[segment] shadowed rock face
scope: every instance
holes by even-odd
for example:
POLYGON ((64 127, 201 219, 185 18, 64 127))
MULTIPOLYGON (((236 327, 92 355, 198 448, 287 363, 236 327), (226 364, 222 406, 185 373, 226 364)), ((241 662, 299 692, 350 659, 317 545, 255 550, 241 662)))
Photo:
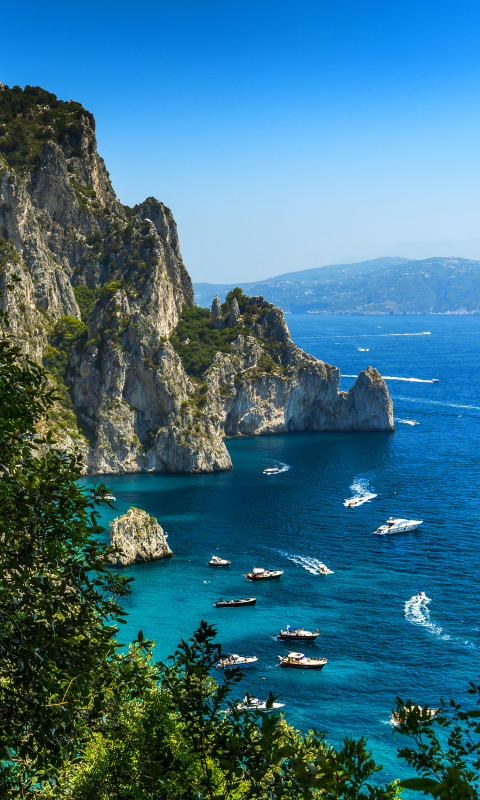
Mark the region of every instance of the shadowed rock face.
POLYGON ((110 562, 117 566, 126 566, 137 563, 141 563, 171 557, 173 554, 166 541, 164 531, 155 518, 151 517, 143 510, 131 507, 126 514, 116 518, 109 525, 110 544, 117 552, 110 556, 110 562))
MULTIPOLYGON (((108 473, 149 471, 202 472, 230 469, 231 463, 223 437, 314 430, 393 430, 392 404, 384 381, 372 367, 361 373, 350 393, 339 392, 340 371, 300 350, 292 341, 282 312, 259 297, 250 298, 246 312, 235 297, 225 312, 216 297, 211 314, 212 331, 222 335, 234 328, 243 332, 216 354, 202 376, 190 374, 172 343, 183 308, 194 307, 193 286, 182 260, 177 229, 171 210, 152 197, 132 209, 123 206, 115 195, 104 163, 97 152, 93 116, 76 104, 71 137, 44 143, 35 168, 10 167, 7 155, 0 154, 0 235, 11 240, 11 254, 0 269, 0 287, 14 271, 23 282, 3 300, 11 315, 12 331, 23 348, 38 360, 48 357, 47 364, 61 362, 55 337, 66 316, 78 321, 82 332, 74 346, 64 340, 65 364, 63 371, 65 406, 57 410, 64 421, 54 430, 63 447, 81 446, 87 472, 108 473)), ((45 104, 29 110, 42 136, 50 135, 44 125, 45 104)))

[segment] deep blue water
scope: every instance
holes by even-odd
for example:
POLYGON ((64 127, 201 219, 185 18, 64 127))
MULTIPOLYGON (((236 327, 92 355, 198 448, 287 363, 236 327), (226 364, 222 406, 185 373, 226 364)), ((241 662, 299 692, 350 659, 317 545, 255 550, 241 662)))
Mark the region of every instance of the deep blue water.
MULTIPOLYGON (((285 704, 286 719, 302 729, 326 730, 332 744, 347 736, 367 735, 377 761, 385 764, 384 779, 401 773, 395 750, 402 742, 388 723, 395 696, 435 705, 440 696, 465 699, 469 680, 478 680, 480 637, 478 574, 479 557, 480 317, 332 317, 288 315, 288 323, 294 340, 308 352, 340 367, 342 374, 353 375, 370 364, 389 377, 439 378, 439 384, 388 380, 396 420, 396 433, 300 434, 230 440, 227 444, 235 468, 229 473, 204 476, 109 475, 105 481, 117 497, 117 512, 104 511, 103 523, 135 504, 155 516, 168 532, 174 559, 128 568, 135 578, 132 595, 124 602, 130 617, 120 633, 124 643, 140 630, 156 641, 156 655, 165 660, 180 638, 189 636, 202 618, 217 624, 224 650, 259 657, 259 665, 250 671, 243 684, 250 693, 265 697, 271 688, 285 704), (288 623, 322 631, 316 645, 301 648, 328 658, 328 665, 319 674, 275 669, 277 655, 289 649, 274 637, 288 623), (419 531, 379 538, 371 532, 390 515, 425 519, 419 531), (261 585, 244 582, 242 574, 256 565, 286 569, 281 581, 261 585), (212 605, 216 599, 252 595, 258 598, 255 608, 215 610, 212 605), (378 496, 356 509, 345 509, 343 501, 354 494, 352 483, 378 496), (206 565, 213 552, 232 560, 230 569, 216 570, 206 565), (267 478, 261 470, 276 463, 288 466, 281 474, 267 478), (333 571, 326 578, 309 571, 321 561, 333 571), (422 588, 432 601, 426 605, 410 599, 422 588), (410 335, 430 330, 432 335, 410 335)), ((348 389, 354 379, 342 377, 342 388, 348 389)))

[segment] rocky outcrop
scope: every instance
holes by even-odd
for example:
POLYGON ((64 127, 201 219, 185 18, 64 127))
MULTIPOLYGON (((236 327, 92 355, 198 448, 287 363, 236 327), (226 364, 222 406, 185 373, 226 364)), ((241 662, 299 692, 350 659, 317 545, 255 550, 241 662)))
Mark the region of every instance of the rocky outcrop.
POLYGON ((131 507, 126 514, 116 518, 109 525, 110 545, 115 551, 110 557, 110 562, 116 566, 124 566, 167 558, 173 555, 166 541, 164 531, 155 518, 150 516, 144 511, 135 507, 131 507))
POLYGON ((219 297, 215 296, 213 301, 211 310, 212 322, 214 329, 221 330, 225 328, 225 323, 222 317, 222 311, 219 297))
POLYGON ((154 472, 207 472, 232 467, 223 437, 314 430, 393 430, 392 406, 384 380, 369 367, 348 393, 339 391, 339 370, 303 352, 292 342, 283 313, 260 297, 247 297, 237 289, 222 306, 216 296, 211 311, 194 309, 193 286, 182 259, 176 225, 171 210, 151 196, 133 209, 123 206, 116 197, 103 161, 97 153, 94 117, 77 103, 63 103, 42 90, 28 89, 17 109, 18 93, 5 87, 0 94, 0 120, 4 126, 0 144, 0 288, 14 272, 22 281, 5 298, 13 332, 22 348, 46 365, 59 388, 63 405, 49 420, 64 448, 81 447, 88 473, 154 472), (14 136, 25 120, 23 149, 16 150, 14 136))

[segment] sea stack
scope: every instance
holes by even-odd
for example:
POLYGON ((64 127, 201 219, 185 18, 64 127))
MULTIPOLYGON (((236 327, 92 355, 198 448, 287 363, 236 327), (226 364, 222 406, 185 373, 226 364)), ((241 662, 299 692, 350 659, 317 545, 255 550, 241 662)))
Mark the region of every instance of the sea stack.
POLYGON ((150 517, 144 510, 132 507, 125 514, 116 518, 109 525, 110 545, 117 551, 111 554, 110 561, 116 566, 128 566, 132 564, 141 563, 170 557, 174 554, 168 546, 163 529, 154 517, 150 517))

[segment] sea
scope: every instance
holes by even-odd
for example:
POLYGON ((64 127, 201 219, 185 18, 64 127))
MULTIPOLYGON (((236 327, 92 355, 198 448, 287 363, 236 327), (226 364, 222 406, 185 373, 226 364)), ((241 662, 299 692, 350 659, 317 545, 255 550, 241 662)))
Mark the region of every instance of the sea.
POLYGON ((300 729, 326 731, 327 740, 338 747, 345 738, 366 736, 375 761, 384 767, 378 778, 385 781, 410 774, 396 752, 405 743, 389 723, 396 696, 436 708, 440 697, 468 702, 468 681, 479 681, 480 651, 479 572, 480 316, 327 316, 287 315, 292 338, 302 349, 342 370, 341 389, 348 390, 361 370, 372 364, 385 376, 394 405, 395 433, 307 433, 232 439, 226 442, 234 466, 230 472, 195 476, 142 474, 85 478, 85 485, 104 480, 116 498, 116 511, 105 508, 100 517, 104 526, 132 505, 147 510, 167 530, 174 558, 125 569, 134 579, 131 595, 123 601, 128 617, 118 636, 125 645, 141 631, 155 641, 155 658, 166 661, 182 637, 187 639, 203 619, 216 626, 224 652, 258 656, 258 665, 246 671, 237 696, 248 693, 265 699, 271 690, 284 705, 285 719, 300 729), (316 643, 298 648, 304 653, 329 659, 322 672, 289 671, 274 666, 289 648, 275 637, 287 625, 321 631, 316 643), (379 537, 372 532, 390 516, 424 520, 415 532, 379 537), (264 584, 245 582, 243 575, 255 567, 284 569, 282 579, 264 584), (218 599, 257 596, 256 607, 217 610, 212 604, 218 599), (232 560, 231 567, 219 570, 206 565, 213 554, 232 560), (344 507, 345 500, 356 496, 366 501, 356 508, 344 507), (277 475, 263 475, 264 468, 279 466, 277 475), (417 599, 418 591, 425 591, 426 600, 417 599), (329 574, 317 573, 323 563, 329 574))

